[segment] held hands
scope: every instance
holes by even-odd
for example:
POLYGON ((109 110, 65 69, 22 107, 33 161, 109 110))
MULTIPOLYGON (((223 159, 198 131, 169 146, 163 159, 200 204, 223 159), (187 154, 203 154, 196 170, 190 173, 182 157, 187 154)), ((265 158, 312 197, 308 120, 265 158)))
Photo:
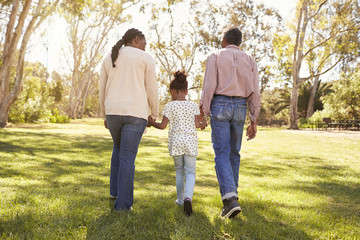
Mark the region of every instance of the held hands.
POLYGON ((207 120, 205 116, 204 112, 202 108, 202 104, 200 107, 200 114, 198 119, 200 123, 200 129, 203 130, 205 129, 208 124, 207 125, 207 120))
POLYGON ((255 122, 251 122, 251 123, 247 128, 246 136, 248 137, 247 140, 251 140, 255 138, 256 136, 257 130, 257 126, 255 122))
POLYGON ((150 114, 148 117, 148 121, 147 126, 148 127, 154 126, 153 125, 155 121, 151 116, 150 114))
POLYGON ((207 123, 206 117, 203 115, 199 115, 199 117, 200 129, 203 130, 207 127, 208 124, 207 123))

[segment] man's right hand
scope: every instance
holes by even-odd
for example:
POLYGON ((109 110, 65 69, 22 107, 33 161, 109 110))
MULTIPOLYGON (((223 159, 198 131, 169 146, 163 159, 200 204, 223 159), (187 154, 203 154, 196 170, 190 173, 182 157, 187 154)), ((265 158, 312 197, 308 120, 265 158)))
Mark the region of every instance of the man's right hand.
POLYGON ((108 121, 104 120, 104 125, 106 129, 108 129, 107 122, 108 121))

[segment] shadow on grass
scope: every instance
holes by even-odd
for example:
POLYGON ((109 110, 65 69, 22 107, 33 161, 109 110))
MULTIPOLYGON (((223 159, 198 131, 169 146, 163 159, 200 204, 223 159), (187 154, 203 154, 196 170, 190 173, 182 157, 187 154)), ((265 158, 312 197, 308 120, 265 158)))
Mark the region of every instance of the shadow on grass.
MULTIPOLYGON (((311 239, 304 231, 285 223, 278 221, 268 221, 257 209, 262 208, 266 208, 266 202, 250 202, 246 203, 247 207, 243 213, 231 220, 216 216, 211 220, 208 213, 199 206, 195 206, 193 214, 189 217, 186 217, 181 207, 174 205, 172 198, 163 198, 159 199, 148 199, 142 202, 138 202, 134 210, 126 212, 113 210, 113 201, 109 202, 110 209, 89 224, 87 230, 87 239, 201 239, 207 240, 209 239, 311 239)), ((276 210, 272 210, 274 215, 281 215, 276 210)), ((198 201, 195 204, 203 204, 198 201)))
POLYGON ((290 189, 300 190, 315 194, 334 197, 353 198, 351 199, 356 200, 360 193, 358 184, 344 180, 349 177, 358 178, 356 171, 351 171, 350 167, 337 165, 331 165, 327 159, 303 155, 303 156, 289 154, 285 155, 278 154, 273 158, 284 160, 281 162, 265 161, 261 162, 256 160, 248 159, 241 163, 240 174, 249 177, 266 177, 277 178, 286 177, 289 171, 295 172, 300 176, 305 176, 301 179, 293 179, 287 188, 290 189), (312 179, 309 183, 309 177, 312 179))
POLYGON ((293 226, 281 221, 281 213, 274 208, 269 208, 267 203, 263 201, 247 201, 240 204, 244 206, 241 213, 233 219, 229 220, 225 220, 218 216, 214 218, 215 231, 218 235, 213 239, 227 239, 227 237, 234 239, 306 239, 313 239, 305 233, 300 227, 293 226), (275 220, 270 220, 266 217, 264 215, 260 209, 266 209, 267 215, 278 216, 275 220))
MULTIPOLYGON (((137 166, 144 163, 140 159, 146 157, 146 168, 136 167, 135 184, 139 191, 135 195, 134 211, 125 213, 113 211, 114 203, 104 196, 108 196, 108 178, 112 143, 111 139, 97 136, 74 136, 43 133, 15 132, 8 136, 6 132, 0 135, 6 137, 0 143, 1 156, 0 177, 10 179, 10 183, 4 186, 11 195, 5 204, 10 210, 5 210, 6 216, 0 218, 0 237, 16 236, 20 239, 81 239, 85 238, 94 239, 310 239, 302 226, 298 226, 291 217, 283 215, 282 208, 288 208, 293 210, 291 214, 296 214, 296 206, 289 204, 283 205, 263 200, 247 200, 241 203, 243 211, 240 216, 232 220, 224 220, 219 217, 222 205, 219 195, 212 196, 206 191, 197 192, 194 215, 186 218, 181 208, 174 205, 175 194, 175 173, 172 158, 162 153, 163 160, 159 161, 157 154, 166 151, 167 138, 163 137, 145 136, 141 143, 141 156, 136 159, 137 166), (16 168, 11 166, 19 163, 24 164, 25 168, 16 168), (170 186, 173 192, 167 192, 170 186), (22 185, 23 180, 30 180, 22 185), (282 219, 290 221, 283 223, 282 219), (219 211, 213 214, 214 209, 219 211)), ((276 179, 284 177, 290 171, 309 177, 319 177, 316 181, 309 182, 299 179, 284 186, 277 186, 279 191, 300 191, 330 197, 336 201, 323 206, 322 210, 327 214, 335 213, 337 217, 350 217, 357 220, 353 215, 359 202, 359 185, 345 181, 333 181, 335 177, 344 176, 348 171, 356 177, 347 167, 328 164, 325 159, 291 154, 280 154, 274 157, 284 161, 259 162, 252 159, 242 161, 240 175, 250 178, 254 176, 261 178, 270 177, 276 179)), ((196 180, 196 187, 218 188, 216 177, 201 169, 201 178, 196 180)), ((213 164, 213 152, 203 152, 198 159, 199 163, 204 165, 213 164)), ((314 222, 308 233, 318 227, 314 222)))
POLYGON ((134 205, 135 207, 133 211, 120 211, 110 210, 100 216, 88 225, 87 239, 91 239, 213 239, 212 226, 206 213, 198 211, 193 213, 190 217, 187 217, 180 206, 175 205, 171 198, 161 198, 159 199, 147 199, 134 205))
MULTIPOLYGON (((322 202, 321 207, 316 204, 308 206, 305 202, 303 210, 292 206, 293 211, 314 212, 320 214, 329 224, 337 219, 346 218, 346 224, 356 227, 359 217, 353 214, 359 212, 360 196, 360 186, 357 173, 348 166, 336 164, 331 164, 331 160, 318 157, 304 155, 284 154, 273 155, 274 159, 278 159, 281 161, 261 161, 248 159, 241 164, 240 174, 248 178, 257 177, 262 183, 255 184, 264 189, 269 189, 269 192, 273 191, 286 194, 307 194, 307 196, 312 197, 318 201, 322 202), (283 178, 286 180, 281 184, 277 184, 283 178), (270 179, 277 179, 276 184, 270 179), (289 174, 294 174, 289 180, 289 174)), ((314 229, 320 229, 324 227, 324 223, 314 221, 307 219, 302 223, 314 229)), ((270 211, 276 203, 270 201, 264 211, 270 211)), ((252 206, 255 208, 261 208, 263 202, 257 202, 252 206)), ((292 203, 288 202, 287 206, 278 206, 278 208, 290 207, 292 203)), ((279 234, 284 237, 284 232, 279 234)), ((289 236, 290 240, 295 238, 289 236)), ((356 236, 352 233, 352 237, 356 236)))

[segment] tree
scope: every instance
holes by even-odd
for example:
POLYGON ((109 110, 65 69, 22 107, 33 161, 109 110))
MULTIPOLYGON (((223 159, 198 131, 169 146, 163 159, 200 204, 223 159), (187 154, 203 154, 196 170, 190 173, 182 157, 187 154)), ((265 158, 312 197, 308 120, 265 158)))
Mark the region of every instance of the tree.
MULTIPOLYGON (((174 15, 179 14, 176 10, 179 3, 169 3, 167 7, 153 7, 151 21, 155 41, 150 43, 150 47, 155 56, 155 60, 159 63, 160 69, 160 88, 162 91, 161 98, 161 102, 165 103, 169 101, 170 97, 168 93, 168 88, 173 77, 173 73, 178 70, 185 70, 189 75, 188 81, 192 83, 193 86, 188 89, 195 89, 198 94, 201 87, 201 81, 199 81, 201 72, 199 69, 202 66, 195 61, 199 47, 197 31, 191 22, 191 18, 183 22, 174 22, 174 15), (163 20, 167 18, 167 22, 163 20)), ((191 6, 189 9, 189 14, 191 17, 191 6)), ((180 13, 185 14, 185 12, 180 13)))
POLYGON ((333 82, 332 93, 324 97, 324 110, 331 115, 327 117, 330 117, 340 119, 356 119, 360 118, 360 68, 359 66, 351 72, 346 74, 342 73, 340 80, 333 82))
POLYGON ((53 71, 51 77, 52 78, 50 90, 50 97, 51 95, 54 99, 54 103, 59 103, 61 102, 63 98, 63 94, 64 90, 62 76, 58 73, 55 71, 53 71))
POLYGON ((346 54, 354 49, 354 45, 345 42, 342 40, 358 36, 359 25, 356 19, 359 19, 359 5, 358 1, 352 0, 335 1, 325 0, 300 0, 297 15, 297 24, 294 29, 295 31, 295 38, 293 51, 292 70, 292 87, 289 111, 290 117, 290 129, 298 129, 298 113, 297 109, 298 103, 298 90, 302 83, 310 79, 315 79, 319 76, 323 75, 331 70, 347 56, 346 54), (317 60, 312 62, 313 66, 308 71, 308 77, 299 76, 304 73, 303 64, 307 58, 317 60))
POLYGON ((126 1, 119 1, 115 0, 109 1, 89 0, 84 2, 72 1, 66 1, 62 4, 63 14, 67 22, 67 33, 70 44, 70 50, 72 57, 72 62, 69 62, 72 74, 71 91, 70 90, 68 115, 72 118, 81 118, 84 112, 87 97, 97 80, 95 70, 96 67, 103 58, 106 44, 107 44, 109 32, 117 25, 129 20, 129 16, 122 16, 123 11, 127 8, 131 6, 134 2, 130 0, 126 1))
POLYGON ((310 118, 308 117, 309 109, 309 102, 312 101, 311 108, 311 112, 319 111, 323 110, 323 102, 321 99, 325 97, 332 92, 331 87, 333 86, 329 83, 322 83, 321 80, 317 80, 318 82, 315 86, 313 82, 308 81, 304 82, 300 88, 299 91, 298 110, 300 117, 305 118, 310 118), (315 87, 316 85, 316 89, 314 89, 315 87))
POLYGON ((24 83, 21 91, 17 98, 11 106, 9 112, 9 122, 19 123, 24 122, 29 122, 31 123, 39 121, 39 120, 48 121, 50 114, 50 106, 53 100, 49 95, 49 85, 46 81, 47 72, 45 67, 39 62, 33 63, 25 62, 23 78, 24 79, 24 83))
POLYGON ((283 123, 286 124, 288 116, 288 108, 290 95, 289 88, 285 85, 284 87, 280 88, 269 89, 265 89, 262 94, 261 101, 261 108, 259 116, 256 122, 260 125, 270 125, 272 120, 283 120, 283 123))
MULTIPOLYGON (((7 16, 8 20, 5 33, 5 41, 3 47, 0 71, 0 127, 2 128, 6 126, 10 107, 20 93, 23 81, 24 61, 28 42, 32 34, 42 23, 55 9, 59 1, 60 0, 44 2, 46 0, 40 0, 34 4, 32 0, 23 1, 13 0, 12 2, 12 6, 7 5, 9 12, 7 16), (20 47, 17 58, 15 77, 11 78, 11 70, 14 63, 17 47, 20 40, 20 47)), ((9 4, 9 2, 5 0, 5 4, 9 4)))

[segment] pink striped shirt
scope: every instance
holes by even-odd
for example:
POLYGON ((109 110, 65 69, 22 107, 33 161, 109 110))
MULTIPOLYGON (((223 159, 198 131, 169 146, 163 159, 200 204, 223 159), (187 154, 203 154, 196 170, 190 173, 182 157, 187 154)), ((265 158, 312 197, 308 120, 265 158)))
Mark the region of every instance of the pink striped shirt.
POLYGON ((235 45, 229 45, 225 48, 221 49, 210 55, 207 59, 201 99, 200 102, 206 115, 210 115, 210 105, 214 94, 242 97, 247 98, 249 114, 250 120, 255 122, 260 112, 260 100, 259 81, 257 64, 253 58, 242 51, 235 45))

